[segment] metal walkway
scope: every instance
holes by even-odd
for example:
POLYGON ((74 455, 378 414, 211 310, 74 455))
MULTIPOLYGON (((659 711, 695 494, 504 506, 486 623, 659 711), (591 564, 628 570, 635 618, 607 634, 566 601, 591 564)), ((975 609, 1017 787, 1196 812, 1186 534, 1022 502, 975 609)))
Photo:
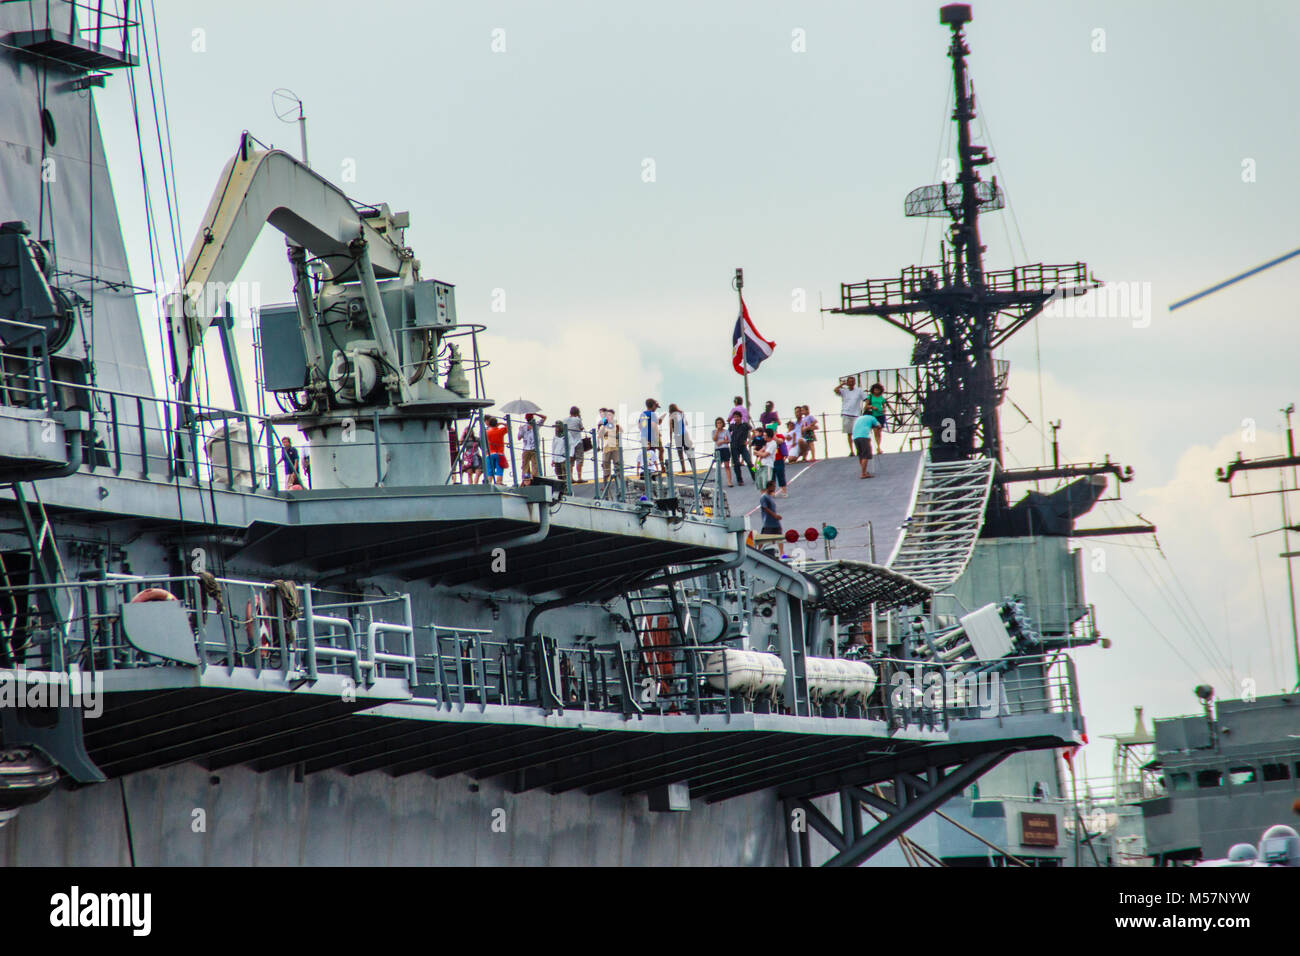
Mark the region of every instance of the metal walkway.
POLYGON ((904 532, 886 566, 937 590, 945 588, 959 577, 967 565, 982 526, 996 462, 991 459, 939 463, 927 461, 922 470, 911 513, 904 525, 904 532))

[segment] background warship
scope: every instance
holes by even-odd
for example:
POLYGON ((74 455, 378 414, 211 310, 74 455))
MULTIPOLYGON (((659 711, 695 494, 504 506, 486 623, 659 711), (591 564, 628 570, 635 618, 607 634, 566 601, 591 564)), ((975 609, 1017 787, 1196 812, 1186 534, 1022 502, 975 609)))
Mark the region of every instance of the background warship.
POLYGON ((1065 864, 1068 805, 1055 751, 1086 742, 1070 650, 1099 640, 1071 535, 1144 532, 1147 527, 1076 529, 1074 520, 1132 472, 1110 462, 1004 469, 997 420, 1009 370, 992 352, 1053 300, 1097 286, 1082 263, 985 271, 978 216, 1003 202, 998 186, 978 173, 992 158, 970 139, 974 102, 965 73, 967 5, 948 5, 958 166, 954 180, 912 192, 905 211, 950 220, 940 263, 844 287, 836 313, 879 316, 916 336, 911 367, 856 374, 885 384, 900 432, 920 438, 911 451, 885 457, 871 501, 849 495, 833 458, 794 472, 803 494, 788 523, 845 527, 793 563, 745 545, 745 517, 732 514, 716 467, 644 482, 622 472, 584 486, 554 479, 504 487, 452 483, 453 438, 484 420, 480 325, 458 319, 453 285, 430 277, 404 240, 409 214, 355 201, 300 160, 240 136, 166 303, 172 395, 154 390, 137 301, 143 292, 130 278, 92 92, 149 64, 149 32, 126 4, 0 3, 1 61, 10 78, 0 154, 0 321, 3 331, 0 653, 13 703, 0 709, 0 859, 9 864, 798 864, 914 861, 1065 864), (265 223, 284 233, 294 301, 261 309, 251 402, 233 345, 226 292, 265 223), (234 407, 205 404, 196 354, 215 325, 234 407), (311 486, 282 473, 281 438, 310 445, 311 486), (1016 482, 1069 478, 1060 492, 1011 497, 1016 482), (68 685, 81 694, 61 707, 44 692, 68 685))

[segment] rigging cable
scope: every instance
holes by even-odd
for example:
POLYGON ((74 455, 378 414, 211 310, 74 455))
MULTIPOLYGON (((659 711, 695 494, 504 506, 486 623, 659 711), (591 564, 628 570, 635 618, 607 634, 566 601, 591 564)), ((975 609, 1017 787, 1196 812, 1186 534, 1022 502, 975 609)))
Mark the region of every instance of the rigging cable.
MULTIPOLYGON (((1154 550, 1164 562, 1164 567, 1180 594, 1186 608, 1194 616, 1208 642, 1224 661, 1235 681, 1235 673, 1231 660, 1231 645, 1226 655, 1221 648, 1213 631, 1206 622, 1177 573, 1172 562, 1160 545, 1158 536, 1153 533, 1154 550)), ((1146 521, 1143 517, 1119 501, 1113 503, 1121 509, 1140 521, 1146 521)), ((1157 568, 1155 561, 1152 557, 1152 567, 1157 568)))
MULTIPOLYGON (((143 193, 145 218, 152 284, 155 290, 159 288, 159 261, 161 257, 161 248, 157 238, 142 135, 139 116, 139 104, 135 82, 134 71, 127 71, 127 82, 136 134, 143 193)), ((173 446, 175 435, 164 434, 164 453, 169 456, 169 467, 176 490, 180 543, 184 552, 187 537, 183 499, 173 446)), ((165 383, 167 379, 167 336, 163 322, 161 305, 156 293, 153 302, 156 316, 165 383)), ((144 459, 148 454, 147 442, 142 441, 141 454, 144 459)), ((165 406, 171 404, 165 385, 163 400, 165 406)), ((173 367, 172 381, 179 380, 173 367)), ((144 50, 147 56, 147 43, 144 50)))
POLYGON ((1280 679, 1281 670, 1279 664, 1280 657, 1275 648, 1276 639, 1271 621, 1263 572, 1259 539, 1256 535, 1256 524, 1253 512, 1253 496, 1250 491, 1249 482, 1249 472, 1242 472, 1247 494, 1246 498, 1258 580, 1260 588, 1260 605, 1263 612, 1270 663, 1276 678, 1280 679))
POLYGON ((1214 644, 1207 644, 1178 606, 1170 588, 1160 577, 1153 565, 1149 566, 1147 560, 1154 562, 1154 558, 1144 559, 1140 554, 1135 556, 1135 561, 1144 574, 1154 590, 1170 609, 1171 615, 1176 625, 1183 630, 1195 648, 1205 659, 1207 664, 1222 678, 1226 679, 1230 684, 1234 683, 1231 672, 1222 654, 1214 644))
MULTIPOLYGON (((1010 194, 1006 186, 1006 175, 998 157, 1000 152, 995 148, 990 125, 987 121, 983 104, 976 113, 983 140, 993 154, 995 175, 999 181, 998 187, 1005 199, 1005 206, 1014 225, 1024 263, 1028 264, 1030 260, 1010 194)), ((1035 363, 1040 421, 1046 422, 1041 353, 1041 343, 1040 322, 1033 321, 1035 363)), ((1015 261, 1015 252, 1007 222, 1007 217, 1002 217, 1004 231, 1014 267, 1015 261)), ((1041 461, 1046 461, 1047 435, 1039 428, 1041 461)), ((974 95, 974 83, 972 79, 971 88, 974 95)), ((1035 482, 1036 490, 1040 483, 1035 482)))
MULTIPOLYGON (((944 155, 948 148, 950 139, 953 107, 953 92, 950 86, 945 82, 945 96, 941 124, 941 132, 938 138, 939 147, 933 167, 933 171, 943 187, 946 199, 946 184, 941 174, 944 155)), ((916 261, 920 263, 925 263, 926 247, 931 217, 926 216, 921 247, 921 252, 916 261)))
MULTIPOLYGON (((179 222, 179 206, 176 195, 174 155, 171 151, 171 135, 169 122, 160 121, 158 103, 161 97, 164 101, 163 115, 166 116, 165 93, 158 39, 155 4, 151 0, 149 13, 152 19, 154 46, 150 49, 148 27, 142 15, 142 49, 149 86, 165 203, 177 274, 177 288, 183 291, 184 271, 179 222), (154 78, 154 58, 158 59, 156 88, 154 78), (167 130, 165 139, 163 133, 164 124, 167 130)), ((198 362, 192 364, 197 403, 188 397, 186 429, 191 437, 192 465, 196 482, 201 480, 198 446, 202 433, 195 411, 212 408, 206 352, 201 346, 197 351, 198 362)), ((207 513, 209 501, 212 509, 211 523, 217 523, 217 506, 213 484, 213 469, 208 467, 208 503, 200 490, 198 497, 201 521, 210 524, 207 513)), ((177 415, 181 414, 182 406, 177 404, 177 415)), ((233 462, 228 464, 233 478, 233 462)), ((231 428, 228 419, 224 427, 231 428)))
POLYGON ((1177 647, 1156 625, 1136 601, 1124 589, 1119 583, 1115 575, 1107 575, 1108 579, 1133 607, 1147 622, 1155 633, 1162 639, 1199 681, 1201 674, 1188 660, 1177 647))
MULTIPOLYGON (((1192 604, 1166 555, 1160 549, 1158 541, 1153 534, 1155 549, 1141 549, 1149 551, 1154 550, 1165 560, 1165 568, 1183 593, 1183 600, 1200 621, 1203 633, 1199 633, 1186 610, 1180 606, 1172 589, 1160 574, 1153 556, 1149 559, 1151 563, 1149 567, 1140 554, 1135 555, 1135 561, 1147 577, 1153 588, 1169 607, 1174 620, 1186 633, 1196 648, 1206 659, 1207 663, 1231 684, 1235 684, 1235 675, 1229 656, 1224 654, 1218 643, 1192 604)), ((1146 520, 1118 502, 1107 502, 1113 504, 1119 504, 1121 508, 1140 520, 1146 520)))

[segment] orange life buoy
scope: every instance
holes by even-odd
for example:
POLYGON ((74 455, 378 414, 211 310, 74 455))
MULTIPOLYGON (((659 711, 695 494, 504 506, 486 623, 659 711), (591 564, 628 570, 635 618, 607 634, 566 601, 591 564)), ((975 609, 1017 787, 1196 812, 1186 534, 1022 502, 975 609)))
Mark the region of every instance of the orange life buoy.
POLYGON ((162 601, 174 601, 179 600, 174 594, 161 588, 154 587, 143 590, 133 597, 129 603, 140 603, 162 601))
POLYGON ((249 643, 249 650, 259 649, 264 665, 269 659, 272 648, 272 643, 270 629, 267 619, 267 606, 264 597, 259 593, 247 601, 245 610, 246 622, 245 628, 249 643))

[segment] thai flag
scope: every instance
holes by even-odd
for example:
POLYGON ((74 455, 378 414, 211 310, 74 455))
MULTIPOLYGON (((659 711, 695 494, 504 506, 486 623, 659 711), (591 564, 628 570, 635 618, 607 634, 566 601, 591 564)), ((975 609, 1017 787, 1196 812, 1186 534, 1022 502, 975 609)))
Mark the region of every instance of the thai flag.
POLYGON ((732 335, 733 353, 733 367, 737 374, 744 374, 755 371, 766 358, 770 357, 776 344, 763 338, 752 323, 742 297, 740 314, 737 319, 732 335))

